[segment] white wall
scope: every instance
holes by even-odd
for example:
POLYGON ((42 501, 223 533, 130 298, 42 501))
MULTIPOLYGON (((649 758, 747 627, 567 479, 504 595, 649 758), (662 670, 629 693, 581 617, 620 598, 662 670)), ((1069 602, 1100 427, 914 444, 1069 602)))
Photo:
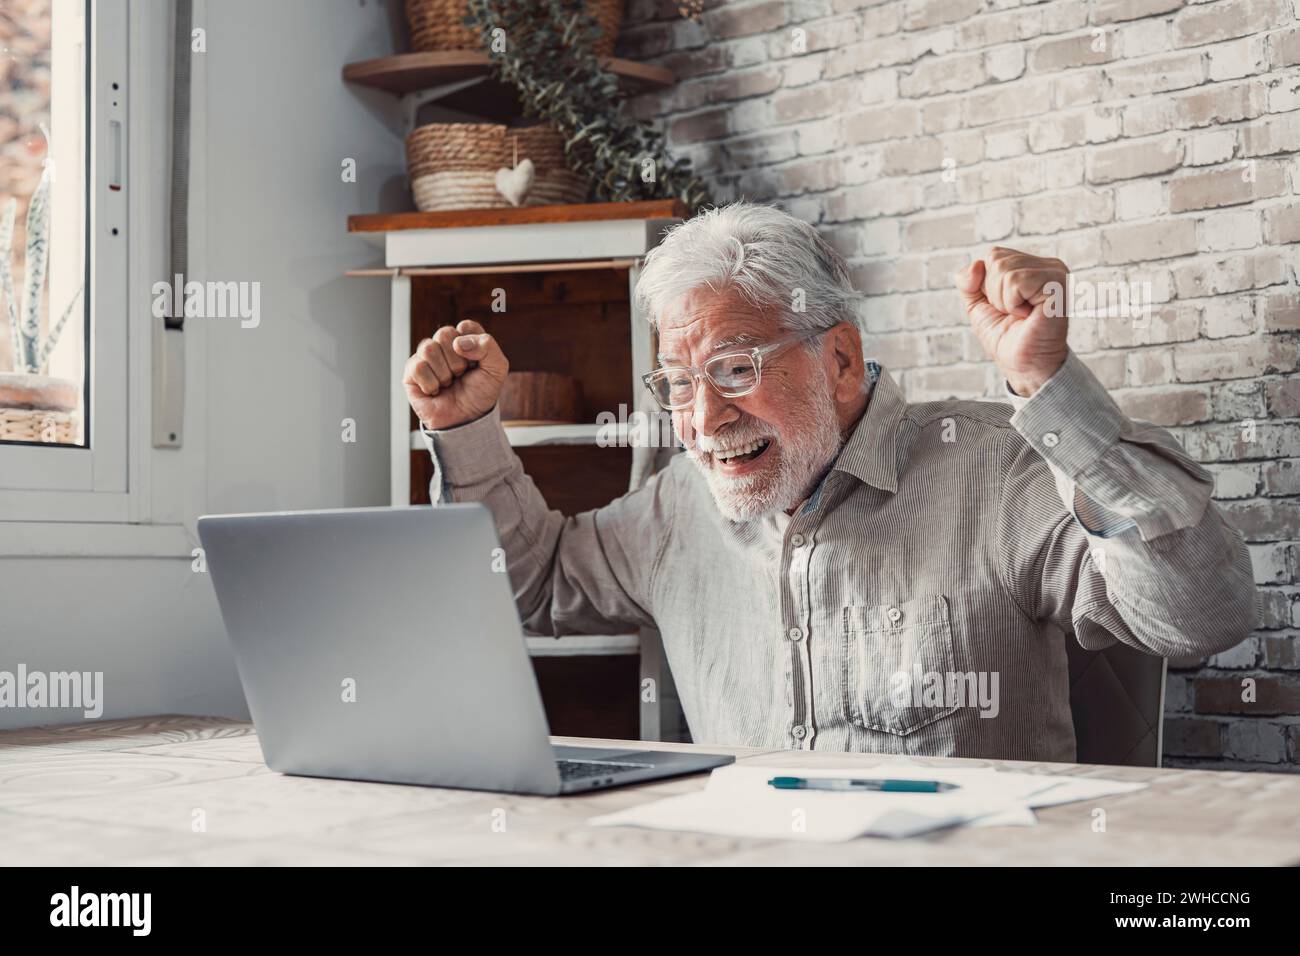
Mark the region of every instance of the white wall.
MULTIPOLYGON (((199 513, 387 504, 388 305, 385 281, 344 278, 344 269, 375 263, 377 251, 345 234, 347 214, 404 207, 402 145, 395 124, 395 104, 379 94, 357 91, 341 82, 341 68, 347 62, 392 52, 400 4, 344 0, 223 0, 196 5, 195 25, 206 29, 207 50, 199 66, 191 234, 193 278, 261 282, 261 325, 242 330, 237 320, 192 320, 187 335, 189 384, 184 450, 153 453, 155 507, 181 517, 191 531, 199 513), (357 160, 358 183, 343 184, 339 165, 346 156, 357 160), (347 416, 356 421, 356 444, 342 443, 340 421, 347 416)), ((187 552, 164 558, 0 557, 0 669, 104 671, 106 717, 175 712, 247 716, 208 575, 192 573, 187 552)), ((74 720, 76 712, 0 709, 0 728, 74 720)), ((136 162, 131 172, 137 183, 151 171, 136 162)), ((132 16, 160 6, 138 0, 132 16)), ((131 427, 148 424, 135 408, 131 427)))

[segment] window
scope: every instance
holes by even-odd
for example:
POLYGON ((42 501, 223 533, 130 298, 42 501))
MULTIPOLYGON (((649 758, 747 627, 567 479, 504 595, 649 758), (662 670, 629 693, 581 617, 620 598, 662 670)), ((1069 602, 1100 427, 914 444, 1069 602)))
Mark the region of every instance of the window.
POLYGON ((0 6, 0 57, 5 79, 0 84, 0 256, 4 255, 9 209, 14 212, 8 263, 13 287, 0 287, 0 520, 128 521, 127 369, 128 343, 127 269, 129 230, 127 16, 125 0, 25 0, 0 6))

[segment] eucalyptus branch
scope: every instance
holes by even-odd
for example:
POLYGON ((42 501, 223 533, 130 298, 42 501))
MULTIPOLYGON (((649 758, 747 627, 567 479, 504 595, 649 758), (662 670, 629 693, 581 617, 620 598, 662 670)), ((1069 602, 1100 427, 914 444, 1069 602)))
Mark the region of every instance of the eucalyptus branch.
POLYGON ((690 159, 673 159, 660 132, 647 122, 628 115, 627 100, 615 76, 601 67, 593 49, 601 28, 586 11, 569 9, 572 0, 469 0, 465 26, 479 30, 497 78, 516 89, 526 115, 553 123, 564 138, 566 161, 571 169, 591 177, 597 197, 606 201, 629 201, 670 197, 679 199, 693 212, 712 201, 707 185, 690 170, 690 159))

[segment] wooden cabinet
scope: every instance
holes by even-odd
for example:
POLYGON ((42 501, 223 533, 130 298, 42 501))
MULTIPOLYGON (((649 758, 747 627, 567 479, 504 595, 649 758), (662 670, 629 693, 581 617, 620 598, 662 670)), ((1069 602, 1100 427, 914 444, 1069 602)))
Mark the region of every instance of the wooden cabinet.
MULTIPOLYGON (((349 274, 384 277, 391 283, 391 503, 428 504, 432 464, 400 384, 403 366, 417 344, 441 326, 472 317, 499 340, 515 371, 559 372, 575 377, 581 385, 581 420, 573 425, 508 427, 508 435, 527 471, 551 507, 569 515, 601 506, 628 491, 634 449, 597 444, 597 416, 604 411, 624 421, 640 404, 641 376, 652 367, 652 331, 637 311, 631 295, 642 258, 686 211, 675 201, 353 216, 348 230, 379 245, 384 263, 349 274)), ((656 632, 527 639, 553 734, 665 740, 684 740, 684 723, 656 632)))

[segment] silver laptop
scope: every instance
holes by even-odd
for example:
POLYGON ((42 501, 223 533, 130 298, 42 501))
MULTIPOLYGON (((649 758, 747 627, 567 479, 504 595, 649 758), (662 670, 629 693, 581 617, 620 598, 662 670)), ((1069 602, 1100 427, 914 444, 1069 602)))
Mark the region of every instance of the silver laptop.
POLYGON ((733 762, 732 756, 550 745, 547 723, 507 573, 500 572, 499 544, 490 512, 479 504, 450 504, 436 507, 384 508, 201 517, 197 526, 250 711, 269 768, 289 774, 537 794, 572 793, 697 772, 733 762))

